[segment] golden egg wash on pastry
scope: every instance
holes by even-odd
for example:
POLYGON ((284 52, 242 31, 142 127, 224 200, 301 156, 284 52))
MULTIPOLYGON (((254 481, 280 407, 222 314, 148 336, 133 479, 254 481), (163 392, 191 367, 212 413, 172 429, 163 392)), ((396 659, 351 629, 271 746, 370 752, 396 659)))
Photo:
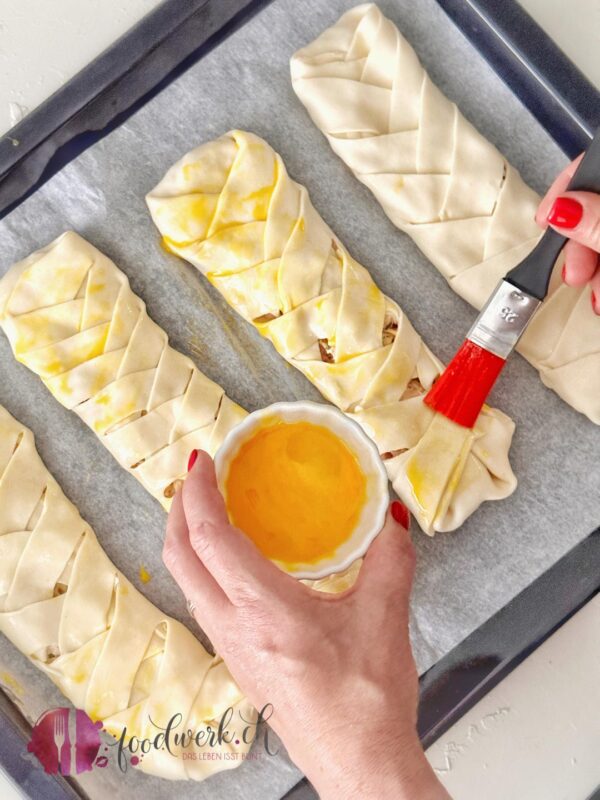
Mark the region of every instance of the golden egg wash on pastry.
POLYGON ((274 419, 265 422, 239 449, 231 461, 225 482, 225 496, 231 522, 251 538, 266 557, 291 565, 299 563, 313 563, 333 553, 355 531, 367 494, 367 480, 354 453, 346 443, 326 427, 305 421, 290 422, 274 419))

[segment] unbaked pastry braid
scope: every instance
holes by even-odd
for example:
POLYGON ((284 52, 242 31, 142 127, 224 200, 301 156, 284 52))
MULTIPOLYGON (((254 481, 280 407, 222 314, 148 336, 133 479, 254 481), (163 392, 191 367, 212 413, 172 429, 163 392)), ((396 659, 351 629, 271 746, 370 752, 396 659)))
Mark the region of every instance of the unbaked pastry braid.
POLYGON ((73 231, 67 233, 12 267, 0 281, 0 323, 9 339, 16 358, 40 376, 55 397, 87 423, 124 468, 131 472, 166 509, 181 479, 185 478, 189 453, 199 447, 213 454, 226 434, 246 413, 226 396, 223 389, 200 372, 190 359, 169 346, 166 333, 148 317, 144 302, 132 292, 126 275, 106 256, 73 231))
MULTIPOLYGON (((186 476, 189 453, 197 447, 214 453, 228 432, 247 414, 226 396, 223 389, 201 373, 190 359, 168 346, 167 334, 148 317, 143 301, 132 292, 126 276, 107 257, 76 233, 68 232, 11 268, 0 281, 0 323, 9 339, 16 358, 38 374, 61 403, 76 412, 93 429, 123 467, 130 471, 166 509, 181 480, 186 476)), ((320 580, 313 585, 322 591, 339 592, 355 579, 360 560, 343 572, 320 580)))
POLYGON ((394 487, 428 534, 457 528, 485 500, 507 497, 517 484, 507 459, 514 425, 502 412, 485 407, 472 434, 456 425, 449 435, 458 437, 460 452, 456 460, 446 456, 448 423, 425 406, 421 397, 439 374, 442 366, 419 337, 398 305, 379 290, 365 269, 352 258, 311 205, 306 189, 290 179, 281 158, 263 140, 249 133, 235 131, 195 149, 173 166, 147 199, 150 210, 167 246, 199 268, 237 311, 256 327, 292 365, 302 371, 332 403, 355 418, 378 444, 394 487), (432 437, 443 438, 432 448, 432 437))
MULTIPOLYGON (((334 25, 292 57, 291 71, 294 90, 331 146, 357 176, 373 192, 388 216, 399 228, 409 234, 459 295, 480 309, 501 278, 531 250, 541 233, 534 220, 539 198, 501 154, 461 115, 457 107, 434 86, 408 42, 375 5, 365 4, 350 10, 334 25)), ((561 282, 559 268, 554 275, 549 296, 519 344, 518 351, 540 371, 542 381, 576 409, 600 425, 600 319, 592 311, 589 287, 571 289, 561 282)))
MULTIPOLYGON (((77 707, 103 722, 105 729, 119 739, 126 726, 126 743, 133 737, 153 739, 160 732, 149 720, 164 728, 172 717, 180 713, 183 719, 174 732, 204 730, 210 725, 215 730, 224 711, 231 706, 235 714, 230 727, 242 733, 245 726, 238 714, 251 721, 256 716, 219 657, 212 657, 188 629, 153 606, 108 559, 92 531, 46 468, 36 450, 32 433, 0 406, 0 631, 62 690, 63 694, 77 707)), ((201 780, 211 774, 241 764, 241 759, 205 760, 183 759, 183 748, 171 742, 172 755, 166 750, 151 749, 138 764, 141 770, 164 778, 201 780)), ((246 753, 250 746, 239 736, 239 744, 221 742, 205 750, 224 753, 246 753)))

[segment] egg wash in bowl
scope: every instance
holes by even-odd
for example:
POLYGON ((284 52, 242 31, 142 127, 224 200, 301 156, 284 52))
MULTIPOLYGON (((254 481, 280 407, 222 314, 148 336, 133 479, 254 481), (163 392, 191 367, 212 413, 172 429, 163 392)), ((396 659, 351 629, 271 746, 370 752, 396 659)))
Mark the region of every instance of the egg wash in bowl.
POLYGON ((388 501, 387 476, 374 444, 356 424, 332 407, 314 403, 300 402, 276 404, 250 415, 227 436, 215 459, 218 482, 225 499, 230 521, 252 539, 261 552, 285 570, 300 578, 318 578, 340 571, 362 556, 383 524, 388 501))

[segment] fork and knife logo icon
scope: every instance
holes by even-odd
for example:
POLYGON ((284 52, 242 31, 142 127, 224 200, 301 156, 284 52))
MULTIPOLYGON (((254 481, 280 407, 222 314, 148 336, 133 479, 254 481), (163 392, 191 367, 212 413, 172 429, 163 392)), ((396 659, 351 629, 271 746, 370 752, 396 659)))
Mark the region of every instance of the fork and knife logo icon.
POLYGON ((65 708, 55 715, 53 722, 53 738, 56 749, 57 769, 58 773, 65 775, 77 775, 77 741, 76 737, 77 721, 77 710, 65 708), (65 744, 67 744, 68 761, 66 759, 66 768, 63 770, 65 744))
POLYGON ((108 762, 108 745, 104 746, 103 755, 99 756, 102 740, 100 734, 104 724, 99 720, 93 721, 84 710, 65 707, 57 707, 43 712, 32 728, 30 741, 27 746, 27 751, 35 756, 47 773, 74 776, 92 770, 95 766, 104 767, 108 762))

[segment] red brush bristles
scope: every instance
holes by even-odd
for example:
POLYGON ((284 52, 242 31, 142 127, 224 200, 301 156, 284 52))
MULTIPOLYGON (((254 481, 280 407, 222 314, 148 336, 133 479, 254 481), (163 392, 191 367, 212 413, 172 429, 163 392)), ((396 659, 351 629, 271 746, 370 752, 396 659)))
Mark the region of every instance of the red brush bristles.
POLYGON ((484 403, 506 361, 469 340, 465 340, 453 359, 429 391, 424 400, 426 404, 449 419, 467 428, 473 427, 484 403))

